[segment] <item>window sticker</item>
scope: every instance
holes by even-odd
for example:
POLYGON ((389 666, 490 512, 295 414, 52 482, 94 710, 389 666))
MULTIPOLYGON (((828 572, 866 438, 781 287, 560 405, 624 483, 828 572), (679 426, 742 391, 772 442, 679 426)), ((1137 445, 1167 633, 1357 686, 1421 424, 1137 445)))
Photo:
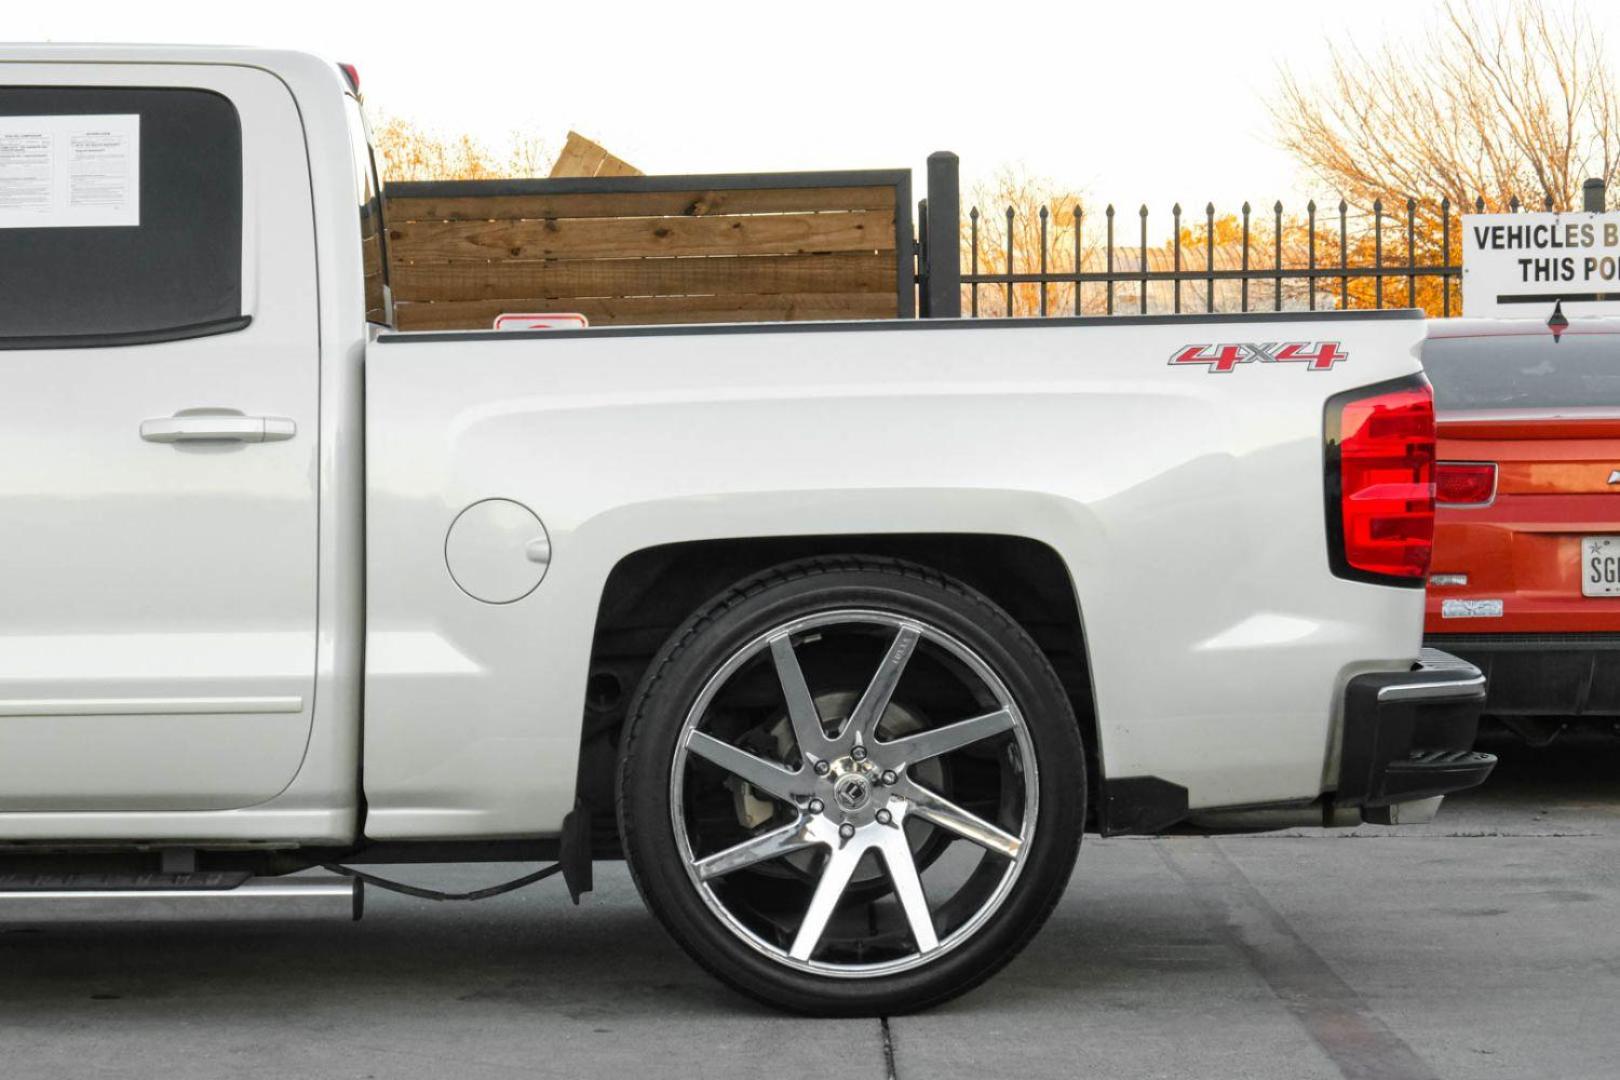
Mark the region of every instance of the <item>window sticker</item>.
POLYGON ((0 228, 134 227, 140 225, 140 115, 110 115, 0 116, 0 228))

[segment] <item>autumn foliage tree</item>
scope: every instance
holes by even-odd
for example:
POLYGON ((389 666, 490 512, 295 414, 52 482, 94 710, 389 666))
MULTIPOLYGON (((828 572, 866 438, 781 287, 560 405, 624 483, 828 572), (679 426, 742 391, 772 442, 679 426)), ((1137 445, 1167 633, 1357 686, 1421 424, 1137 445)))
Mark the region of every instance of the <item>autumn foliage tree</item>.
POLYGON ((513 132, 502 145, 493 148, 469 134, 447 135, 427 129, 401 117, 387 116, 373 127, 374 147, 384 182, 457 179, 485 179, 546 176, 554 156, 540 138, 524 132, 513 132))

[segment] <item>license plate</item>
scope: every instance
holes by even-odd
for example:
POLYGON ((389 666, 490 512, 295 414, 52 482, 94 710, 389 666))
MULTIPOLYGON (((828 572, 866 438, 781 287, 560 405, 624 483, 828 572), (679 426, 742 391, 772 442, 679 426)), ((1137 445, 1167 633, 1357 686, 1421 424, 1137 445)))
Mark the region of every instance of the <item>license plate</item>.
POLYGON ((1582 592, 1583 596, 1620 596, 1620 536, 1599 536, 1595 537, 1583 537, 1581 541, 1582 592))

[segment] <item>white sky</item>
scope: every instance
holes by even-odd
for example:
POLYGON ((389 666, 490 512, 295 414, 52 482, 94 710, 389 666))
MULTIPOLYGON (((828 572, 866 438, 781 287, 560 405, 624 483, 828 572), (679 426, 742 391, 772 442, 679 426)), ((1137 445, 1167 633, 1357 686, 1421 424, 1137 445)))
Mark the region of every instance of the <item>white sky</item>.
MULTIPOLYGON (((532 128, 556 151, 567 128, 577 129, 650 173, 913 167, 919 192, 927 153, 950 148, 961 155, 965 182, 1010 163, 1130 211, 1145 200, 1158 216, 1179 199, 1190 214, 1212 198, 1219 208, 1302 201, 1317 189, 1273 143, 1265 103, 1284 61, 1304 73, 1323 62, 1328 37, 1376 46, 1392 34, 1410 34, 1436 15, 1440 0, 1128 0, 1104 3, 1015 0, 961 4, 945 0, 777 2, 600 0, 313 2, 55 0, 8 6, 0 31, 10 40, 230 43, 295 48, 358 64, 368 105, 446 131, 466 130, 496 145, 515 129, 532 128)), ((1586 9, 1620 48, 1620 2, 1589 0, 1586 9)))

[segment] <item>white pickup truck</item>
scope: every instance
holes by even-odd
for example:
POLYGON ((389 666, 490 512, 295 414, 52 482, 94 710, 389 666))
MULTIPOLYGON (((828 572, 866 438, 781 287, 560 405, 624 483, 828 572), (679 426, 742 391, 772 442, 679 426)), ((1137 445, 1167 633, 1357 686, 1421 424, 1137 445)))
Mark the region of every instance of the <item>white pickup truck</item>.
POLYGON ((300 54, 220 49, 0 46, 0 536, 0 922, 358 913, 363 863, 555 860, 576 900, 596 858, 625 858, 649 907, 691 955, 733 986, 788 1008, 836 1014, 917 1009, 978 984, 1030 940, 1065 888, 1086 825, 1103 833, 1396 821, 1486 777, 1493 759, 1470 751, 1484 682, 1471 666, 1420 650, 1432 504, 1433 412, 1415 352, 1425 328, 1417 312, 876 322, 393 333, 371 243, 381 209, 360 104, 340 68, 300 54))

